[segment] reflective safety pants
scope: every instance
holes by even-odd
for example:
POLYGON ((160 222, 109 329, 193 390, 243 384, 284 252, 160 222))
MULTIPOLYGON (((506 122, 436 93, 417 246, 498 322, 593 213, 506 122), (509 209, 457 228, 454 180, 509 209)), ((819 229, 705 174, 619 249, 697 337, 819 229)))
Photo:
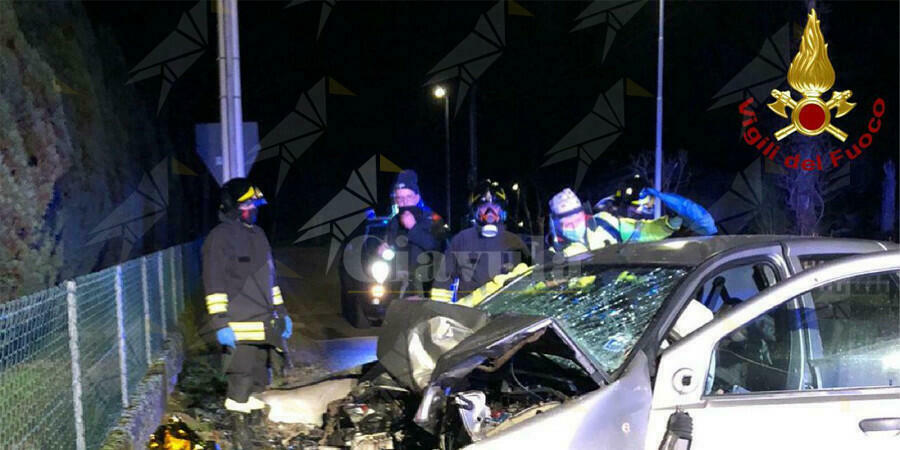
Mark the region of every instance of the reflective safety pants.
POLYGON ((270 353, 274 348, 268 345, 248 345, 239 343, 226 360, 227 398, 239 403, 246 403, 250 395, 264 391, 269 382, 269 373, 270 353))

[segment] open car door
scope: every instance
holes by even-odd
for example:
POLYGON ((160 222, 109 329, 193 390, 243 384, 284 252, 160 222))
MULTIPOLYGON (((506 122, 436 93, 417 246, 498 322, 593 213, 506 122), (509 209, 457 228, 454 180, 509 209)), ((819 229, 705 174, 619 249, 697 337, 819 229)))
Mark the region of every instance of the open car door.
POLYGON ((799 448, 820 449, 900 449, 900 287, 900 251, 888 251, 839 259, 803 273, 766 290, 723 314, 666 350, 660 358, 645 448, 658 450, 670 416, 677 410, 685 411, 693 418, 692 450, 799 448), (787 314, 774 314, 799 295, 812 297, 813 305, 787 314), (804 364, 792 364, 781 349, 800 344, 804 364), (801 386, 785 382, 796 367, 811 371, 801 386), (806 342, 779 342, 779 336, 802 340, 806 342), (814 332, 805 334, 789 333, 800 327, 814 332))

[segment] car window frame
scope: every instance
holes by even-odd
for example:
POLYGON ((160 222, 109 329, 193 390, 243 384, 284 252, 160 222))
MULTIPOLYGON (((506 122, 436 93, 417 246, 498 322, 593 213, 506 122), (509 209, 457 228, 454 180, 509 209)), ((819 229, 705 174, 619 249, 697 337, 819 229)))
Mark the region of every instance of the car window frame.
MULTIPOLYGON (((655 377, 658 366, 658 358, 661 352, 661 345, 668 336, 672 328, 689 303, 693 294, 699 286, 710 278, 711 274, 733 263, 737 264, 741 261, 756 259, 768 258, 776 267, 783 280, 789 278, 789 274, 783 247, 780 243, 770 243, 765 245, 751 244, 737 247, 710 257, 690 270, 688 274, 674 290, 650 323, 644 334, 635 345, 634 349, 624 363, 625 368, 629 364, 631 359, 638 350, 644 351, 650 363, 650 375, 655 377)), ((613 373, 611 377, 616 378, 622 373, 613 373)))
MULTIPOLYGON (((895 386, 866 386, 844 387, 798 389, 792 390, 766 391, 743 393, 739 394, 719 395, 703 393, 700 400, 707 401, 715 401, 748 398, 752 400, 768 399, 775 400, 788 397, 794 398, 799 397, 830 397, 837 393, 845 392, 863 394, 877 394, 881 390, 895 391, 900 395, 900 385, 895 386)), ((834 283, 861 277, 876 276, 884 274, 897 274, 900 270, 885 270, 874 272, 867 272, 832 280, 812 288, 793 298, 780 303, 777 307, 797 300, 802 296, 811 296, 812 290, 834 283)), ((812 370, 808 349, 804 354, 804 365, 812 370)), ((717 351, 718 343, 728 335, 721 337, 713 346, 713 352, 717 351)), ((819 378, 815 371, 809 373, 814 377, 818 386, 819 378)), ((760 316, 758 316, 749 322, 744 322, 742 326, 745 326, 760 316)))
MULTIPOLYGON (((764 255, 758 256, 750 256, 737 260, 731 260, 715 268, 715 271, 707 273, 690 295, 690 299, 695 299, 702 303, 702 299, 697 299, 695 297, 700 287, 704 286, 708 283, 712 281, 722 273, 742 266, 762 264, 766 264, 774 270, 776 280, 773 286, 778 284, 791 277, 786 270, 786 266, 779 267, 779 262, 774 258, 764 255)), ((713 311, 714 317, 716 317, 717 312, 713 311)), ((760 291, 753 295, 758 295, 760 291)), ((743 299, 744 302, 749 299, 743 299)), ((781 262, 785 261, 782 258, 781 262)))
MULTIPOLYGON (((798 385, 797 389, 788 389, 776 391, 751 391, 750 393, 759 392, 795 392, 804 390, 802 387, 806 378, 811 372, 809 365, 808 350, 805 346, 805 341, 802 335, 799 338, 794 336, 794 332, 789 332, 791 341, 789 345, 797 344, 798 355, 794 355, 792 349, 787 369, 786 384, 791 384, 792 377, 796 380, 792 383, 798 385), (793 365, 799 365, 799 374, 793 376, 793 365)), ((742 327, 720 338, 713 346, 713 354, 710 355, 711 361, 719 359, 712 356, 717 355, 721 342, 729 336, 759 319, 762 315, 774 310, 784 307, 788 312, 797 307, 798 303, 797 298, 794 298, 781 303, 776 307, 765 312, 748 322, 744 323, 742 327)), ((734 393, 714 394, 707 391, 702 398, 717 398, 727 396, 735 396, 748 395, 749 393, 734 393)), ((710 372, 713 368, 711 362, 709 367, 705 376, 708 382, 712 378, 710 372)), ((708 390, 704 385, 704 391, 708 390)))
MULTIPOLYGON (((755 266, 763 263, 772 269, 776 278, 775 283, 762 291, 758 291, 753 297, 766 290, 783 282, 792 276, 784 254, 776 255, 772 253, 760 254, 733 259, 719 265, 706 272, 690 295, 691 300, 695 297, 700 288, 713 280, 724 272, 743 266, 755 266)), ((808 333, 801 331, 800 338, 797 343, 797 356, 791 352, 788 370, 788 380, 792 377, 794 365, 799 365, 799 373, 795 376, 796 384, 802 385, 810 370, 808 362, 808 352, 807 343, 808 333)), ((784 306, 787 310, 800 308, 800 302, 797 297, 779 305, 778 307, 784 306)), ((713 319, 714 321, 720 316, 716 310, 713 319)), ((709 377, 710 367, 704 377, 709 377)), ((791 333, 792 344, 795 338, 791 333)), ((742 299, 745 303, 748 299, 742 299)), ((714 349, 718 348, 718 342, 714 349)), ((784 248, 779 246, 780 251, 784 248)))
POLYGON ((753 320, 764 312, 793 300, 801 294, 823 285, 850 278, 900 270, 898 259, 900 251, 889 251, 875 255, 855 255, 829 266, 824 270, 818 269, 794 276, 728 312, 723 316, 712 321, 666 350, 661 359, 655 382, 653 408, 660 409, 711 403, 732 403, 757 404, 788 399, 792 401, 815 401, 822 398, 831 401, 865 399, 896 398, 900 393, 900 386, 872 387, 776 391, 730 395, 709 396, 704 394, 705 379, 716 344, 724 337, 753 320), (683 385, 678 385, 680 379, 683 385))
MULTIPOLYGON (((821 288, 840 281, 848 281, 856 278, 886 275, 893 275, 894 282, 898 283, 898 287, 900 287, 900 270, 889 271, 874 272, 847 278, 840 280, 835 280, 817 287, 806 292, 802 295, 810 299, 814 312, 816 308, 815 296, 812 293, 813 290, 821 288)), ((807 364, 810 368, 811 373, 815 381, 815 387, 807 390, 830 391, 859 388, 873 389, 887 387, 893 386, 874 386, 852 387, 835 387, 825 388, 819 387, 822 383, 819 372, 816 365, 812 362, 811 352, 808 352, 807 364)), ((824 351, 824 344, 820 335, 819 339, 824 351)), ((818 314, 815 322, 819 322, 818 314)))
MULTIPOLYGON (((798 241, 790 242, 785 245, 785 256, 791 276, 795 276, 808 270, 814 269, 824 264, 820 264, 807 268, 803 267, 803 259, 817 258, 826 259, 824 265, 841 258, 878 252, 896 250, 900 247, 896 246, 889 247, 882 242, 876 241, 852 240, 847 239, 834 241, 830 240, 805 239, 798 241)), ((807 372, 816 386, 820 384, 819 377, 811 362, 811 355, 823 352, 821 339, 816 339, 809 329, 803 327, 800 331, 802 338, 803 350, 805 354, 804 361, 804 379, 807 372)), ((816 309, 810 292, 806 292, 796 297, 798 304, 794 308, 816 309)))

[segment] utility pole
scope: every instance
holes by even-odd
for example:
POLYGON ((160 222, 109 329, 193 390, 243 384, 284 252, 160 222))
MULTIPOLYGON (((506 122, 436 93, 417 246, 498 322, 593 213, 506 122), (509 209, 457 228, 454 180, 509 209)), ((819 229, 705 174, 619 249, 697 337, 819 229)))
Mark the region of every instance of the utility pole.
POLYGON ((218 54, 220 101, 220 114, 221 130, 223 183, 233 178, 246 176, 243 137, 243 128, 239 44, 238 9, 237 0, 216 0, 218 29, 218 54))
MULTIPOLYGON (((664 21, 664 0, 659 0, 659 24, 658 29, 657 94, 656 125, 655 160, 654 181, 654 188, 658 191, 662 191, 662 180, 663 158, 662 140, 663 102, 663 63, 664 41, 663 37, 664 21)), ((661 202, 656 200, 654 210, 654 217, 658 219, 661 215, 661 202)))
POLYGON ((451 210, 451 161, 450 130, 449 101, 449 94, 444 97, 444 104, 445 138, 445 154, 446 176, 446 209, 447 219, 446 223, 452 227, 451 210))
POLYGON ((445 146, 445 175, 446 211, 445 223, 452 228, 451 213, 451 161, 450 136, 449 93, 447 88, 437 84, 432 91, 433 96, 439 100, 443 100, 444 112, 445 146))

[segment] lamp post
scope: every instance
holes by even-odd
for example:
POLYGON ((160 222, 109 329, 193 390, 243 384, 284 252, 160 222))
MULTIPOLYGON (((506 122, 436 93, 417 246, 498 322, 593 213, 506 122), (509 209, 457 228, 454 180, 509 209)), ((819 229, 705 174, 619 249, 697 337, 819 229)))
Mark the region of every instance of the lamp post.
POLYGON ((450 132, 449 109, 449 96, 447 90, 442 85, 438 85, 433 89, 433 94, 435 98, 443 100, 444 112, 445 142, 445 174, 446 210, 446 223, 452 226, 451 211, 451 170, 450 147, 450 132))
POLYGON ((519 232, 524 225, 521 220, 520 211, 521 207, 520 194, 520 187, 518 182, 514 182, 511 187, 511 189, 515 196, 515 200, 514 213, 517 220, 517 226, 519 226, 519 232))
POLYGON ((238 5, 236 0, 217 0, 218 48, 221 137, 222 149, 222 164, 223 174, 221 180, 222 184, 233 178, 246 176, 244 147, 243 142, 243 127, 241 89, 238 13, 238 5))
MULTIPOLYGON (((658 191, 662 191, 662 176, 663 162, 662 137, 663 130, 662 126, 663 116, 663 73, 664 51, 664 4, 665 0, 659 0, 658 39, 657 80, 656 128, 655 155, 654 188, 658 191)), ((654 208, 654 218, 659 218, 661 214, 662 206, 660 201, 656 201, 654 208)))

